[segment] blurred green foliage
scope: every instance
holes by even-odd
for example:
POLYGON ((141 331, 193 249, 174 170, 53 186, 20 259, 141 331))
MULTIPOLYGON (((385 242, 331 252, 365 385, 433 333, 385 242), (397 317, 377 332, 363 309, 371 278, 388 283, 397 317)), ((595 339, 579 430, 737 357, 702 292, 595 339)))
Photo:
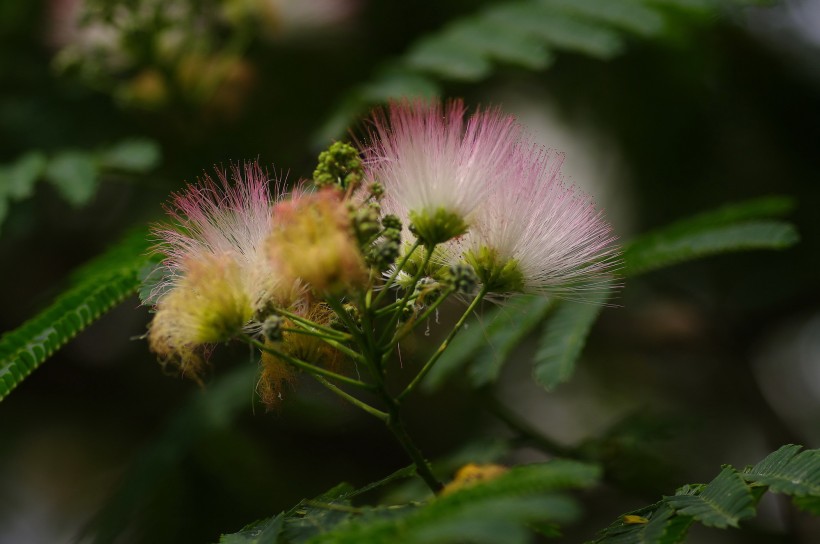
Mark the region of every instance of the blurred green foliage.
MULTIPOLYGON (((427 451, 438 457, 481 435, 515 440, 501 461, 542 460, 532 448, 532 437, 498 428, 482 396, 467 384, 488 385, 546 435, 535 450, 569 453, 603 466, 606 488, 597 498, 586 500, 584 524, 563 527, 566 542, 591 539, 618 514, 672 492, 675 482, 707 481, 724 462, 738 467, 762 457, 786 442, 817 447, 817 412, 798 417, 778 411, 754 376, 762 342, 779 329, 816 315, 820 293, 815 276, 820 224, 811 204, 820 200, 820 99, 815 46, 777 35, 764 23, 789 11, 777 1, 766 11, 747 10, 741 2, 604 0, 323 2, 313 19, 295 17, 277 2, 87 1, 92 11, 72 28, 69 0, 0 3, 0 331, 19 331, 3 337, 4 372, 12 376, 7 351, 33 353, 36 365, 127 293, 133 293, 149 259, 142 236, 124 255, 115 248, 132 227, 161 218, 161 206, 171 192, 213 165, 258 158, 289 183, 311 175, 317 150, 352 127, 369 106, 399 94, 462 96, 470 103, 515 106, 519 97, 555 113, 552 124, 589 128, 602 137, 601 152, 619 157, 621 173, 604 172, 629 205, 625 288, 609 301, 612 307, 573 308, 571 303, 520 302, 488 311, 474 322, 430 377, 439 390, 426 398, 408 399, 409 425, 427 451), (777 218, 786 214, 798 225, 802 242, 786 252, 726 256, 662 269, 670 264, 734 248, 784 247, 797 241, 793 228, 777 218), (571 334, 559 357, 539 347, 539 336, 571 334), (748 202, 666 228, 673 221, 731 202, 748 202), (550 396, 528 384, 534 357, 550 396), (654 423, 626 419, 611 426, 627 410, 644 410, 654 423), (111 295, 106 274, 124 273, 122 289, 111 295), (676 428, 666 443, 645 428, 676 428), (444 382, 471 361, 466 378, 444 382)), ((248 357, 241 349, 215 359, 215 374, 202 396, 195 385, 164 377, 142 341, 147 317, 135 298, 90 327, 27 379, 4 402, 0 466, 8 477, 0 491, 0 526, 17 542, 70 540, 106 504, 87 533, 102 541, 212 542, 252 521, 285 510, 345 479, 361 486, 407 463, 378 429, 302 383, 291 391, 280 413, 250 415, 255 410, 248 357), (36 506, 49 509, 36 524, 21 489, 37 489, 36 506), (60 427, 73 430, 57 447, 37 447, 60 427), (67 468, 71 447, 83 460, 67 468)), ((744 531, 708 534, 721 542, 814 542, 818 529, 798 514, 741 522, 744 531)), ((688 528, 667 500, 635 513, 650 521, 625 527, 622 517, 606 534, 688 528)), ((773 468, 731 473, 745 488, 778 483, 790 471, 789 459, 773 468)), ((400 365, 425 344, 408 339, 400 365)), ((816 513, 817 501, 809 493, 794 502, 816 513)), ((701 486, 671 501, 697 502, 701 486)), ((389 533, 399 527, 393 518, 381 525, 389 533)), ((536 520, 519 510, 514 523, 536 520)))

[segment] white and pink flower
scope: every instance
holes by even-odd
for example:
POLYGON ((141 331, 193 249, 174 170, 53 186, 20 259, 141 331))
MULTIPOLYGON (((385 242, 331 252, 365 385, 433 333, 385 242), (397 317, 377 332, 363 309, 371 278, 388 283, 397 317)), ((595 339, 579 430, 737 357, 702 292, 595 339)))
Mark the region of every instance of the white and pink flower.
POLYGON ((407 224, 408 220, 422 239, 431 245, 443 242, 464 233, 469 226, 469 216, 491 193, 494 184, 510 168, 513 152, 521 130, 513 117, 503 115, 497 110, 476 111, 465 121, 466 108, 461 100, 450 101, 443 106, 438 102, 417 101, 392 102, 387 111, 378 111, 374 114, 370 142, 364 150, 367 177, 382 184, 385 190, 384 210, 397 215, 407 224))

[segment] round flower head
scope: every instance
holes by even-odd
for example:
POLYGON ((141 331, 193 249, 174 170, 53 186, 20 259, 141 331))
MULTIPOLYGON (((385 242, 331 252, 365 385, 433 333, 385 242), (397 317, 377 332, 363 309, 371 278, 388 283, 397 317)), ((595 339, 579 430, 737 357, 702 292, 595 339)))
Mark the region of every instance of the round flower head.
POLYGON ((198 367, 201 361, 195 350, 202 345, 228 339, 250 320, 254 313, 263 308, 273 299, 279 300, 287 291, 272 273, 263 246, 271 228, 271 202, 267 176, 256 163, 232 169, 232 184, 224 172, 218 172, 218 183, 208 176, 197 185, 191 185, 185 192, 175 195, 168 210, 174 224, 154 228, 154 234, 161 240, 157 248, 166 255, 163 265, 168 274, 155 290, 156 312, 148 334, 150 347, 165 360, 175 360, 183 370, 198 367))
POLYGON ((161 359, 163 363, 172 363, 178 365, 183 373, 196 377, 203 363, 199 347, 230 339, 251 319, 253 313, 251 303, 242 280, 242 273, 235 259, 230 255, 207 254, 186 263, 186 274, 175 287, 159 300, 156 313, 150 327, 148 338, 150 347, 161 359))
POLYGON ((367 271, 351 228, 349 209, 340 192, 330 187, 314 193, 300 193, 292 195, 291 199, 277 204, 274 210, 275 219, 266 246, 271 268, 281 277, 291 282, 298 281, 307 284, 318 293, 344 291, 363 285, 367 278, 367 271))
MULTIPOLYGON (((233 165, 230 181, 225 171, 217 171, 217 182, 207 175, 196 185, 190 185, 185 192, 174 195, 171 206, 165 208, 174 223, 154 229, 154 233, 161 241, 157 249, 167 255, 163 263, 170 273, 164 282, 158 286, 158 292, 164 292, 175 285, 186 273, 186 263, 199 256, 211 254, 232 256, 240 266, 243 280, 255 310, 262 308, 273 298, 285 295, 291 288, 277 281, 271 270, 263 245, 272 228, 272 197, 269 186, 269 177, 257 163, 247 163, 242 167, 233 165)), ((284 196, 277 183, 274 187, 273 201, 281 200, 284 196)))
POLYGON ((465 121, 465 106, 461 100, 448 102, 444 107, 439 102, 405 101, 392 103, 387 111, 377 111, 373 117, 374 129, 370 133, 371 145, 364 150, 367 181, 381 183, 384 188, 384 210, 400 217, 405 224, 410 223, 415 234, 427 245, 434 245, 463 234, 468 228, 470 215, 491 191, 493 180, 508 168, 520 129, 512 116, 504 116, 494 110, 477 111, 465 121))
POLYGON ((463 259, 473 266, 480 280, 490 292, 499 293, 528 292, 582 299, 584 290, 599 288, 617 261, 617 248, 609 225, 586 195, 564 184, 560 170, 563 162, 563 154, 524 143, 516 148, 507 171, 494 180, 496 189, 473 215, 470 230, 463 239, 447 248, 453 260, 463 259))

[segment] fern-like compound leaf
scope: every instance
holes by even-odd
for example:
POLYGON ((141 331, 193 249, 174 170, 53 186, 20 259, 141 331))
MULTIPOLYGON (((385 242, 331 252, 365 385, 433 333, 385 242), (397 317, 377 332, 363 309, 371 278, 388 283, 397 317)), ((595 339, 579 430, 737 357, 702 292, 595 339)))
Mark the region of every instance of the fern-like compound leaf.
POLYGON ((665 502, 675 510, 678 514, 690 516, 704 525, 717 528, 738 527, 739 520, 755 515, 754 496, 737 471, 731 467, 724 467, 717 477, 701 490, 688 489, 674 496, 666 497, 665 502))
POLYGON ((609 290, 595 292, 592 299, 583 303, 570 301, 563 301, 549 318, 534 357, 534 376, 537 382, 548 390, 552 390, 558 385, 569 380, 591 329, 598 317, 609 295, 609 290))
POLYGON ((404 55, 390 63, 391 70, 376 72, 370 82, 349 92, 313 138, 317 147, 324 147, 328 141, 339 137, 355 118, 370 105, 394 98, 424 95, 434 92, 439 81, 475 82, 490 77, 501 64, 515 65, 527 70, 540 71, 549 67, 557 53, 568 52, 600 59, 609 59, 623 52, 629 38, 657 39, 677 31, 695 15, 715 15, 723 4, 740 3, 744 0, 521 0, 498 5, 489 5, 477 12, 452 21, 438 31, 423 37, 409 47, 404 55))
POLYGON ((755 466, 745 470, 741 475, 746 481, 769 487, 769 491, 801 497, 807 496, 820 498, 820 450, 808 450, 800 452, 801 446, 787 444, 768 456, 755 466))
POLYGON ((73 277, 72 285, 47 308, 14 330, 0 336, 0 401, 4 398, 44 361, 63 345, 117 304, 136 291, 140 283, 139 272, 152 259, 147 254, 149 246, 146 231, 140 230, 129 235, 118 245, 80 269, 73 277))

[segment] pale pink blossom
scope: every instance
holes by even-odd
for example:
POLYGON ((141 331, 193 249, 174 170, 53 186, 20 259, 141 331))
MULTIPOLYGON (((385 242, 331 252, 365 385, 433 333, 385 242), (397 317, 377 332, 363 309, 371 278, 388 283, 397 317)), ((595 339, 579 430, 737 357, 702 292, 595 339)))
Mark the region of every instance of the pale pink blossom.
POLYGON ((462 101, 456 100, 445 103, 417 101, 393 102, 386 111, 377 111, 374 115, 369 145, 364 149, 366 177, 383 185, 385 190, 384 207, 386 212, 398 215, 404 222, 413 221, 418 228, 421 221, 443 211, 462 223, 448 238, 461 234, 469 224, 469 216, 490 194, 494 182, 510 168, 514 148, 521 129, 513 117, 503 115, 497 110, 476 111, 465 120, 466 109, 462 101))
POLYGON ((589 197, 572 186, 565 185, 561 171, 564 155, 553 150, 544 149, 522 140, 506 165, 506 171, 494 180, 494 190, 473 215, 469 232, 460 240, 446 249, 453 259, 465 259, 473 264, 484 281, 498 281, 497 289, 505 292, 504 282, 511 291, 520 291, 583 300, 586 292, 598 290, 609 278, 618 261, 619 253, 611 227, 589 197), (501 276, 492 277, 493 272, 501 276))
POLYGON ((163 263, 170 273, 164 283, 158 287, 159 292, 164 292, 177 285, 186 274, 191 262, 212 255, 227 256, 235 261, 242 272, 243 285, 256 308, 263 304, 273 291, 271 268, 263 246, 271 231, 273 202, 283 198, 283 189, 278 181, 274 181, 271 196, 270 179, 257 163, 247 163, 243 166, 233 165, 229 176, 225 171, 217 170, 217 180, 207 175, 196 185, 189 185, 186 191, 174 195, 171 204, 165 208, 172 220, 172 225, 162 225, 154 229, 154 233, 160 240, 158 250, 167 255, 163 263))

